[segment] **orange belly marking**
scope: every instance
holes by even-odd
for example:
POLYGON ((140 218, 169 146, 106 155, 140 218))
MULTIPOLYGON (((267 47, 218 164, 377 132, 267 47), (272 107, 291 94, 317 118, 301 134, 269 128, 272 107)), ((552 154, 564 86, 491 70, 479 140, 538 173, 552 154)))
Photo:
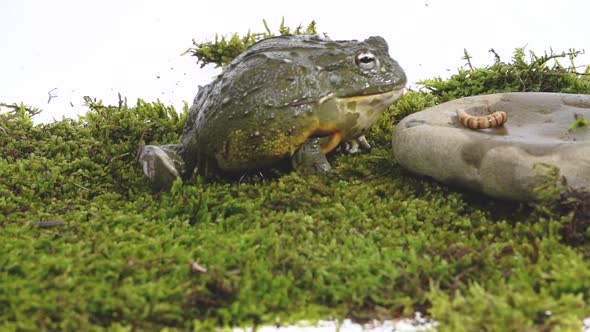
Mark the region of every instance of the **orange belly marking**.
POLYGON ((319 127, 314 131, 313 135, 320 136, 328 136, 325 141, 322 141, 321 145, 322 153, 326 154, 333 150, 339 145, 343 138, 343 133, 333 124, 323 125, 319 127))

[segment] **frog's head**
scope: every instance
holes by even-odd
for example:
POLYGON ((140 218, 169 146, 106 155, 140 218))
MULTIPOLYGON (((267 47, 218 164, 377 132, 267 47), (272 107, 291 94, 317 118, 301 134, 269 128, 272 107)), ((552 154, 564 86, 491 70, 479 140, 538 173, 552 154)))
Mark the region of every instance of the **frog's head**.
POLYGON ((319 82, 323 96, 315 103, 320 125, 313 134, 317 136, 332 136, 338 138, 332 140, 333 144, 323 150, 329 151, 339 143, 340 139, 353 139, 363 135, 372 125, 389 105, 401 96, 407 81, 405 73, 395 60, 390 57, 387 44, 382 37, 371 37, 362 42, 354 41, 325 41, 326 51, 316 54, 311 59, 319 72, 319 82))
POLYGON ((379 94, 395 90, 402 90, 406 83, 405 73, 395 60, 390 57, 387 43, 382 37, 371 37, 361 42, 354 40, 327 40, 314 36, 303 35, 299 36, 280 36, 261 40, 240 55, 225 70, 225 81, 231 83, 231 88, 227 86, 227 91, 232 94, 231 99, 244 103, 242 96, 249 95, 257 102, 262 102, 272 107, 309 101, 317 101, 328 95, 341 98, 379 94))
POLYGON ((387 42, 381 37, 371 37, 362 42, 354 41, 324 41, 326 52, 316 53, 310 59, 315 65, 319 72, 321 78, 320 83, 321 89, 325 91, 326 95, 330 93, 339 98, 380 94, 394 90, 400 90, 404 88, 407 80, 404 72, 397 62, 390 57, 387 42))

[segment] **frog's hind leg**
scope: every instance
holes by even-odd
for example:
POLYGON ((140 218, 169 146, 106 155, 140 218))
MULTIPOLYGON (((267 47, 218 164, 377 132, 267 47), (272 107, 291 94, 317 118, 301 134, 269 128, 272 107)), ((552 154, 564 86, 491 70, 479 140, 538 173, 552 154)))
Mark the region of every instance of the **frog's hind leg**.
POLYGON ((304 142, 295 153, 292 158, 292 163, 293 167, 298 173, 306 175, 313 174, 327 174, 331 172, 331 167, 323 151, 321 138, 311 138, 304 142))
POLYGON ((181 144, 170 144, 161 146, 149 145, 142 147, 139 153, 138 160, 142 166, 144 174, 150 181, 154 190, 159 191, 168 190, 176 179, 184 174, 185 164, 181 156, 181 144))

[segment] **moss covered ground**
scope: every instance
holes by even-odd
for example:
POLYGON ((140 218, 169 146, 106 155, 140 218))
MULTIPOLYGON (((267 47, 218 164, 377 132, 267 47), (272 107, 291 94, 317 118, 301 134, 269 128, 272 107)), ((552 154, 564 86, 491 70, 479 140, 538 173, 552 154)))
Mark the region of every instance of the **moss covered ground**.
POLYGON ((118 105, 108 106, 87 98, 88 113, 79 118, 34 125, 31 117, 36 111, 21 105, 3 105, 0 116, 0 331, 93 331, 212 330, 220 327, 283 323, 320 318, 391 319, 420 311, 439 322, 439 331, 580 331, 582 318, 590 316, 590 231, 588 194, 577 192, 559 193, 557 169, 548 173, 548 184, 540 189, 541 203, 528 205, 504 202, 446 186, 407 172, 398 166, 390 149, 391 129, 403 116, 443 101, 467 95, 503 91, 557 91, 590 93, 588 76, 537 59, 526 61, 516 52, 514 62, 477 69, 462 69, 449 80, 436 79, 423 82, 424 91, 411 91, 391 107, 369 135, 372 152, 358 155, 329 155, 336 173, 328 177, 302 177, 286 169, 246 175, 241 179, 199 179, 194 183, 176 182, 170 192, 152 193, 135 158, 140 145, 177 142, 187 114, 157 102, 128 106, 124 98, 118 105))

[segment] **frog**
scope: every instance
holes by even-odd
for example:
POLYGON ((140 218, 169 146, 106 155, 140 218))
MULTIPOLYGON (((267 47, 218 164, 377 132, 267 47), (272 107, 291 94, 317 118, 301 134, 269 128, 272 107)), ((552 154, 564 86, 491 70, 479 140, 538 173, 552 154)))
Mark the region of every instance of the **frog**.
POLYGON ((255 43, 239 55, 208 85, 200 87, 189 110, 179 144, 142 146, 138 159, 145 175, 156 189, 168 189, 177 178, 190 178, 195 175, 232 174, 249 172, 270 168, 282 161, 290 161, 292 169, 301 174, 328 174, 333 171, 326 155, 338 147, 348 153, 371 149, 364 135, 385 110, 403 94, 407 81, 406 74, 397 62, 390 56, 387 42, 381 36, 373 36, 363 40, 333 40, 313 35, 286 35, 264 39, 255 43))

